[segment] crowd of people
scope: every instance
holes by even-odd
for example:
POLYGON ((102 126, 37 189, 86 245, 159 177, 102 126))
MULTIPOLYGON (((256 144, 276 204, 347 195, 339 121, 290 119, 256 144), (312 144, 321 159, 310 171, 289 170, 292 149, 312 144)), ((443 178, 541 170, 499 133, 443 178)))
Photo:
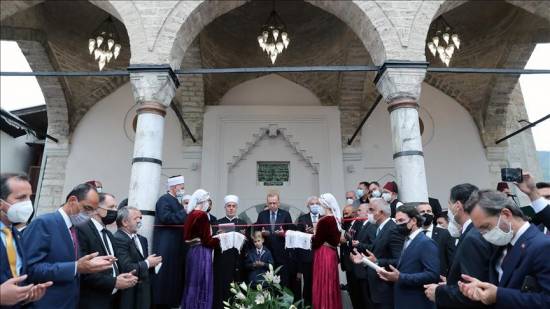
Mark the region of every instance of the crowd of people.
POLYGON ((437 200, 413 203, 401 203, 397 183, 360 182, 357 189, 340 196, 347 201, 341 210, 335 195, 327 193, 306 198, 307 212, 296 218, 280 206, 281 197, 275 192, 267 193, 265 209, 258 214, 257 222, 251 224, 238 217, 240 201, 237 195, 227 195, 224 200, 225 217, 218 219, 210 213, 213 206, 210 193, 202 189, 186 196, 183 175, 168 178, 166 193, 158 199, 154 213, 141 211, 124 200, 118 203, 114 195, 105 192, 99 180, 79 184, 67 195, 65 203, 54 212, 32 218, 31 186, 26 176, 2 173, 0 181, 0 308, 184 308, 211 309, 224 308, 224 302, 232 297, 231 282, 260 283, 270 264, 279 269, 280 284, 291 290, 296 301, 315 309, 337 309, 343 307, 342 291, 346 290, 355 308, 550 308, 550 184, 535 181, 529 173, 524 173, 522 182, 515 185, 531 200, 529 218, 506 183, 499 184, 497 190, 482 190, 471 184, 460 184, 451 188, 447 210, 443 210, 437 200), (152 249, 140 232, 143 215, 154 215, 152 249), (289 237, 305 234, 311 245, 301 248, 289 246, 289 237), (240 245, 225 246, 223 235, 242 235, 240 245), (345 273, 345 280, 340 281, 340 270, 345 273))

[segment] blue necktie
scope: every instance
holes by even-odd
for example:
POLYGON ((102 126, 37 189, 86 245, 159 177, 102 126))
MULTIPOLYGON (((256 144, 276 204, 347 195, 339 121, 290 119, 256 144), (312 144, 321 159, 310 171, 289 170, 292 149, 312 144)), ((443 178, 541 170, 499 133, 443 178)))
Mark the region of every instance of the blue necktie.
POLYGON ((272 212, 271 213, 270 223, 271 225, 271 232, 273 232, 275 228, 276 218, 276 213, 272 212))

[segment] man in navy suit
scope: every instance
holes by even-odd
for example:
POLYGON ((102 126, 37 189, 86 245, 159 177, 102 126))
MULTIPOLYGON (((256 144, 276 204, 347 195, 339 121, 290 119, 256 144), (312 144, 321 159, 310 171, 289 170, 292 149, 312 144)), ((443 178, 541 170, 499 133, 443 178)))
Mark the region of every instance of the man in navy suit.
POLYGON ((287 269, 289 268, 288 264, 289 260, 288 253, 285 247, 285 229, 288 229, 288 224, 292 224, 292 220, 289 212, 279 208, 280 204, 279 193, 272 192, 267 195, 267 209, 259 213, 256 224, 264 225, 265 226, 255 228, 261 231, 266 241, 266 246, 271 252, 274 259, 275 267, 284 266, 279 273, 281 276, 281 283, 285 286, 289 286, 289 280, 294 280, 297 278, 290 278, 287 269))
POLYGON ((47 291, 42 299, 32 304, 33 308, 73 309, 77 307, 79 296, 79 274, 100 272, 111 268, 115 258, 114 256, 98 256, 97 252, 78 258, 79 254, 78 240, 75 225, 90 219, 88 214, 97 210, 99 197, 94 187, 88 184, 82 184, 75 187, 67 196, 66 203, 55 212, 43 215, 33 220, 26 229, 23 235, 23 251, 27 258, 27 268, 29 281, 36 282, 53 281, 53 285, 47 291))
POLYGON ((396 266, 390 265, 390 271, 381 268, 378 272, 379 277, 384 280, 390 282, 394 282, 394 308, 399 309, 403 308, 428 309, 435 308, 435 304, 428 299, 424 293, 423 285, 438 282, 440 269, 439 262, 438 249, 436 243, 427 237, 421 228, 424 220, 416 209, 414 204, 410 203, 402 206, 397 209, 396 214, 397 231, 406 238, 401 256, 396 266))
POLYGON ((33 302, 43 297, 47 287, 51 286, 52 282, 48 282, 36 285, 28 284, 24 286, 20 286, 26 278, 26 262, 25 255, 22 249, 22 242, 20 233, 13 225, 27 222, 33 211, 33 206, 30 198, 32 194, 32 190, 31 185, 25 176, 14 174, 1 174, 0 179, 0 280, 1 285, 0 306, 3 308, 17 308, 19 304, 23 303, 33 302))
POLYGON ((519 207, 502 193, 489 190, 474 193, 466 206, 470 209, 472 221, 486 240, 499 248, 491 261, 491 283, 480 281, 474 277, 462 276, 468 283, 460 283, 462 293, 470 298, 498 308, 550 308, 550 264, 548 260, 550 253, 550 239, 534 226, 528 223, 519 207))

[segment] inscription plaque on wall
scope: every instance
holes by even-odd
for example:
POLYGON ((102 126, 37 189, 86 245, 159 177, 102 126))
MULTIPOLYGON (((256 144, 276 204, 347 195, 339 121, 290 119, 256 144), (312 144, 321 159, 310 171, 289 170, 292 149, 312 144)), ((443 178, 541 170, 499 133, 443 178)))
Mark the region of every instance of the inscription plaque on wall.
POLYGON ((284 184, 289 182, 289 168, 290 162, 286 161, 257 161, 257 180, 261 185, 268 186, 283 186, 284 184))

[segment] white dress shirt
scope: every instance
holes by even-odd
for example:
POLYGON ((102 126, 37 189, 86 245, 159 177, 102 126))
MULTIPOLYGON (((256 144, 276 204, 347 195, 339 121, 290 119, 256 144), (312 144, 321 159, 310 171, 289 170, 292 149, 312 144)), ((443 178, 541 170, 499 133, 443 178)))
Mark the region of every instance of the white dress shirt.
POLYGON ((432 225, 434 224, 430 224, 428 227, 423 229, 425 231, 427 231, 425 233, 428 238, 432 239, 434 226, 432 225))
POLYGON ((409 246, 412 241, 422 230, 422 229, 418 228, 420 229, 418 229, 410 234, 406 239, 404 243, 403 250, 404 251, 409 246))
POLYGON ((534 201, 532 201, 531 205, 535 212, 535 213, 539 213, 540 212, 546 207, 550 204, 550 201, 549 201, 543 197, 540 197, 540 198, 534 201))
MULTIPOLYGON (((114 252, 113 247, 109 238, 110 237, 106 237, 107 241, 106 245, 103 239, 102 231, 105 227, 104 225, 98 222, 95 218, 91 218, 91 220, 99 234, 101 242, 106 250, 108 247, 108 251, 112 254, 110 255, 114 255, 114 252)), ((114 266, 114 262, 112 268, 113 277, 116 277, 115 264, 114 266)), ((117 292, 117 288, 113 288, 112 294, 114 294, 117 292)))

